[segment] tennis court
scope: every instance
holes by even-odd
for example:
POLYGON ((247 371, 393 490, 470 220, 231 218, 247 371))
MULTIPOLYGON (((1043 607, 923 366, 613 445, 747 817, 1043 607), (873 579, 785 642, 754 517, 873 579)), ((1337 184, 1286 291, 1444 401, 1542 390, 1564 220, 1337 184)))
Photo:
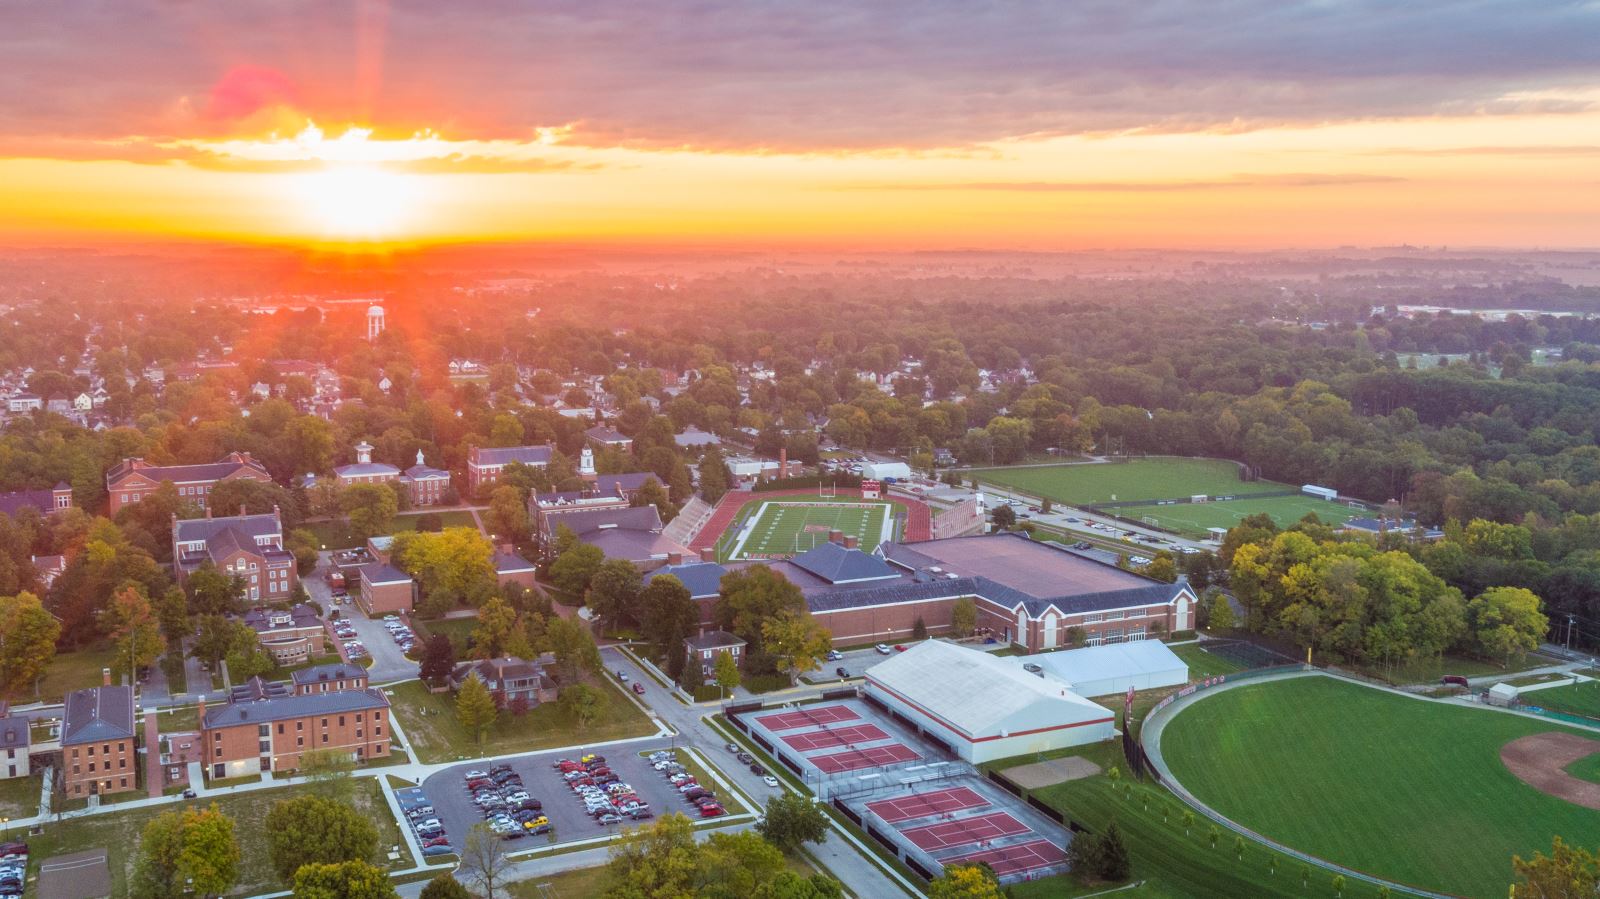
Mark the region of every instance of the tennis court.
POLYGON ((940 860, 945 867, 982 862, 988 865, 998 878, 1065 864, 1066 857, 1065 850, 1046 840, 1042 839, 940 860))
POLYGON ((845 721, 860 720, 859 715, 847 707, 834 705, 760 716, 755 719, 769 730, 776 732, 809 726, 818 726, 845 721))
POLYGON ((916 846, 926 851, 933 852, 952 847, 1031 832, 1030 828, 1006 812, 994 813, 904 830, 902 834, 916 846))
POLYGON ((900 743, 861 749, 848 749, 843 751, 817 756, 808 756, 807 760, 825 774, 831 774, 871 767, 915 760, 921 758, 915 751, 900 743))
POLYGON ((781 737, 783 741, 800 752, 807 752, 887 739, 890 735, 874 724, 862 724, 833 729, 826 729, 781 737))
POLYGON ((988 801, 969 787, 954 788, 875 801, 867 804, 867 809, 888 823, 892 823, 988 805, 988 801))

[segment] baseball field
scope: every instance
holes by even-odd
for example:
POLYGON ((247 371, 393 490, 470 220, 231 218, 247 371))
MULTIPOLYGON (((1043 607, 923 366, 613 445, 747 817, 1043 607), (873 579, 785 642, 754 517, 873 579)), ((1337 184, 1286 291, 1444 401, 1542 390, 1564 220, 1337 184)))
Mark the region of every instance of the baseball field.
POLYGON ((1071 505, 1081 505, 1107 502, 1183 498, 1195 495, 1240 495, 1296 489, 1287 485, 1268 481, 1245 482, 1240 480, 1238 465, 1225 460, 1162 457, 1134 459, 1126 462, 1028 466, 972 470, 969 474, 981 482, 1017 490, 1071 505))
POLYGON ((1230 528, 1247 516, 1262 513, 1268 514, 1281 527, 1288 527, 1313 512, 1325 524, 1338 525, 1352 517, 1370 514, 1342 503, 1307 495, 1239 499, 1225 502, 1189 503, 1125 507, 1115 510, 1118 514, 1133 520, 1152 519, 1162 527, 1190 537, 1205 537, 1210 527, 1230 528))
MULTIPOLYGON (((1237 686, 1200 699, 1168 722, 1160 746, 1175 778, 1203 802, 1238 823, 1303 852, 1392 880, 1461 895, 1499 897, 1513 880, 1511 856, 1549 850, 1553 834, 1584 847, 1600 846, 1600 813, 1538 789, 1512 772, 1502 754, 1508 744, 1527 738, 1522 747, 1600 736, 1519 716, 1422 700, 1326 677, 1307 677, 1237 686)), ((1541 756, 1524 752, 1518 765, 1538 769, 1541 756)), ((1551 758, 1557 772, 1575 762, 1551 758)), ((1505 758, 1518 759, 1514 746, 1505 758)))

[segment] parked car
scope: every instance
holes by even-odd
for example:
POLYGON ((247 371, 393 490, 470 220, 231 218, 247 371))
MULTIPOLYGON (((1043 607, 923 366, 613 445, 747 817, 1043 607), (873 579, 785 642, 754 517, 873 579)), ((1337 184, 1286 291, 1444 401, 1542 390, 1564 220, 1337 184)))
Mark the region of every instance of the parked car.
POLYGON ((640 695, 644 695, 646 691, 643 682, 635 682, 631 688, 634 693, 640 695))
POLYGON ((769 787, 777 788, 779 785, 777 778, 771 775, 763 776, 763 782, 769 787))
POLYGON ((875 650, 880 654, 885 655, 889 655, 892 650, 887 644, 880 643, 875 646, 875 650))
POLYGON ((897 653, 906 651, 907 647, 905 644, 898 644, 893 647, 893 651, 897 653))
POLYGON ((752 763, 749 769, 752 773, 761 776, 765 776, 768 772, 758 763, 752 763))
POLYGON ((841 678, 847 678, 850 676, 848 670, 842 666, 836 668, 835 671, 836 675, 841 678))
POLYGON ((1468 680, 1465 676, 1457 675, 1446 675, 1441 678, 1441 684, 1458 686, 1469 689, 1470 685, 1468 680))
POLYGON ((618 680, 625 683, 629 681, 630 679, 626 673, 619 669, 615 673, 618 680))
POLYGON ((843 659, 843 653, 837 650, 830 650, 825 657, 829 661, 837 661, 843 659))

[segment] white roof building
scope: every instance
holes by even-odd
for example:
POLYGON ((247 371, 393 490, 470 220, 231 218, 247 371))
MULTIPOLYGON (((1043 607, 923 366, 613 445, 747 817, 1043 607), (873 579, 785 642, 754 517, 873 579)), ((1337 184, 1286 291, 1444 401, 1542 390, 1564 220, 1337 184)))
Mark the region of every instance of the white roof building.
POLYGON ((1016 662, 941 641, 927 640, 866 670, 866 694, 913 722, 927 736, 950 747, 959 758, 974 763, 1111 739, 1115 733, 1113 712, 1074 693, 1062 681, 1025 672, 1016 662))
POLYGON ((1139 640, 1012 658, 1010 662, 1020 667, 1025 664, 1039 666, 1045 674, 1067 683, 1074 692, 1084 696, 1106 696, 1125 692, 1130 686, 1137 690, 1184 685, 1188 678, 1188 666, 1165 644, 1157 640, 1139 640))

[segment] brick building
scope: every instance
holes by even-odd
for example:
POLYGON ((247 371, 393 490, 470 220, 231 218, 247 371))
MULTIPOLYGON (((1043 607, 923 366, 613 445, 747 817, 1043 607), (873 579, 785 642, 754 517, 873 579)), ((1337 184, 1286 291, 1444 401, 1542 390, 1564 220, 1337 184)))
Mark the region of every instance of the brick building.
POLYGON ((0 779, 6 779, 28 775, 30 771, 31 723, 27 716, 8 716, 0 717, 0 760, 0 779))
POLYGON ((296 604, 287 610, 258 608, 248 611, 243 617, 243 622, 254 631, 262 648, 268 652, 279 665, 295 665, 325 652, 326 629, 315 610, 304 604, 296 604))
POLYGON ((398 481, 401 471, 394 465, 373 462, 371 456, 374 447, 363 441, 354 446, 357 462, 335 467, 334 474, 340 486, 345 487, 361 484, 383 484, 398 481))
POLYGON ((0 513, 14 518, 24 508, 34 508, 42 516, 48 516, 72 508, 72 490, 64 481, 49 489, 0 492, 0 513))
POLYGON ((546 667, 553 663, 554 655, 547 653, 536 660, 527 660, 515 657, 509 657, 458 663, 449 678, 451 689, 458 691, 470 677, 480 680, 494 697, 500 707, 507 708, 521 699, 529 708, 557 699, 556 683, 546 674, 546 667))
POLYGON ((207 560, 218 569, 243 579, 245 597, 252 605, 285 601, 294 595, 298 580, 295 557, 284 548, 281 517, 276 506, 271 513, 217 518, 172 519, 173 567, 180 582, 207 560))
POLYGON ((297 670, 290 675, 295 695, 304 695, 352 690, 365 690, 370 682, 367 669, 361 666, 344 663, 330 663, 297 670))
POLYGON ((425 462, 423 451, 418 449, 415 465, 407 469, 398 476, 397 481, 408 493, 412 506, 434 505, 444 502, 446 492, 450 486, 450 472, 428 466, 425 462))
POLYGON ((715 667, 719 654, 728 651, 735 663, 742 666, 744 653, 747 643, 736 635, 720 630, 711 630, 684 639, 684 648, 687 664, 698 664, 701 669, 704 683, 711 683, 715 682, 715 667))
POLYGON ((126 458, 107 472, 106 479, 111 515, 115 515, 121 508, 137 502, 154 492, 163 483, 174 483, 181 499, 207 510, 210 492, 218 484, 229 480, 243 479, 270 482, 271 476, 262 464, 254 460, 249 452, 234 452, 215 463, 194 465, 155 466, 139 458, 126 458))
POLYGON ((380 689, 349 689, 336 691, 283 695, 277 691, 211 708, 201 705, 202 741, 207 774, 213 778, 227 778, 258 774, 263 771, 291 771, 298 768, 301 754, 309 750, 330 750, 348 754, 358 761, 388 757, 390 752, 389 703, 380 689))
POLYGON ((516 462, 533 467, 542 468, 548 465, 555 447, 548 445, 487 448, 469 447, 467 466, 467 484, 469 494, 476 496, 494 487, 506 465, 516 462))
POLYGON ((72 798, 118 793, 138 789, 138 767, 136 749, 134 696, 132 687, 110 685, 110 671, 103 671, 104 686, 73 691, 65 699, 61 730, 62 784, 65 795, 72 798))
POLYGON ((370 617, 394 613, 410 613, 415 601, 415 584, 412 578, 404 572, 387 563, 373 563, 360 567, 360 581, 356 599, 363 611, 370 617))

